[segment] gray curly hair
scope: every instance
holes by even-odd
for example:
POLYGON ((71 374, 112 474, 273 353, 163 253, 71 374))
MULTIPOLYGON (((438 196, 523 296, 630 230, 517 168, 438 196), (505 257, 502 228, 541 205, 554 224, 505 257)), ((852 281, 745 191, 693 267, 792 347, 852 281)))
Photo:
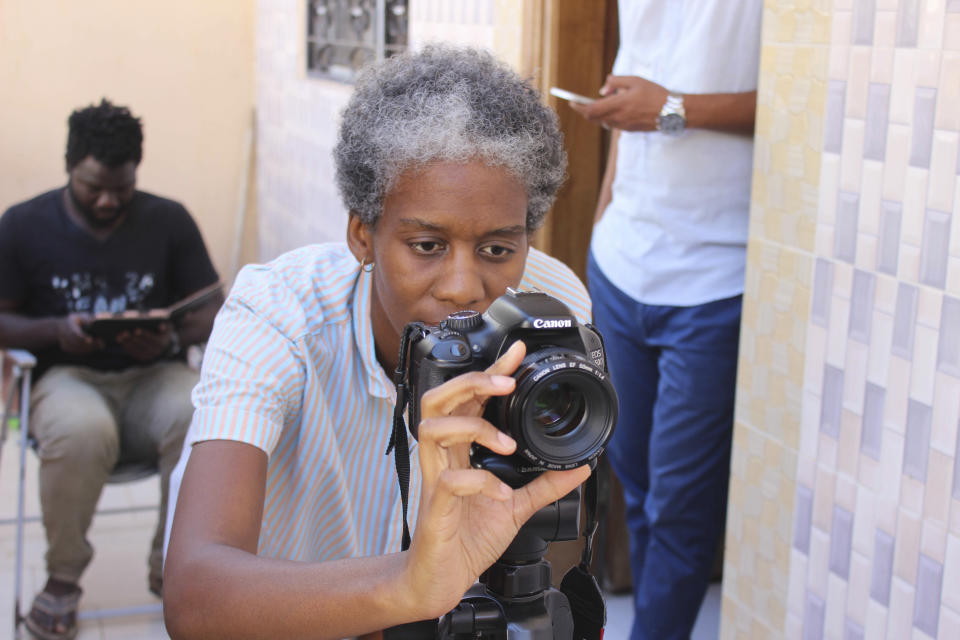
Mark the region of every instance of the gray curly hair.
POLYGON ((525 186, 528 198, 526 225, 529 232, 539 228, 565 176, 566 156, 555 113, 542 103, 537 90, 484 50, 431 44, 419 52, 397 55, 367 69, 357 81, 355 91, 343 113, 338 142, 334 150, 337 184, 346 207, 368 225, 374 226, 381 215, 384 198, 402 172, 436 161, 464 162, 477 157, 490 166, 503 167, 525 186))

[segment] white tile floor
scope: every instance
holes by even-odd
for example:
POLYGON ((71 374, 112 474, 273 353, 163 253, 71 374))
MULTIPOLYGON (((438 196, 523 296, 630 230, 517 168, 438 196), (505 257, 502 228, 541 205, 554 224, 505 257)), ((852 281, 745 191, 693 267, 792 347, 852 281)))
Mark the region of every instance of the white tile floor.
MULTIPOLYGON (((83 579, 84 596, 82 600, 79 640, 162 640, 168 638, 160 612, 130 616, 101 619, 83 619, 84 614, 101 609, 136 606, 156 607, 158 601, 148 592, 146 557, 156 517, 155 510, 130 514, 104 515, 95 518, 90 535, 96 554, 83 579)), ((14 572, 15 528, 10 522, 16 513, 17 432, 12 432, 13 442, 7 441, 0 456, 0 638, 11 637, 14 572)), ((42 528, 38 521, 25 526, 25 567, 21 603, 25 609, 45 580, 43 557, 46 546, 42 528)), ((120 485, 108 485, 101 500, 100 509, 156 504, 159 479, 155 476, 146 480, 120 485)), ((718 637, 720 605, 720 586, 714 583, 709 590, 692 635, 692 640, 714 640, 718 637)), ((608 596, 608 621, 605 638, 619 640, 628 636, 632 615, 632 601, 629 595, 608 596)), ((26 511, 32 516, 39 513, 36 483, 36 456, 29 452, 27 459, 26 511)), ((21 626, 23 637, 29 636, 21 626)))

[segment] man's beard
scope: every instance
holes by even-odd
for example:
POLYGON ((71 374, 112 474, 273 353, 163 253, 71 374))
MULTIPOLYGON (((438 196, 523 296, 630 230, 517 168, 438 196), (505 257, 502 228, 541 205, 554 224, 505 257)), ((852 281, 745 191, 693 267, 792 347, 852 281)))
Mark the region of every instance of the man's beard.
POLYGON ((110 227, 125 213, 126 207, 125 205, 119 207, 113 211, 111 216, 106 218, 98 216, 93 208, 83 205, 78 199, 75 194, 71 183, 67 184, 67 191, 70 199, 75 209, 81 216, 92 228, 101 229, 110 227))

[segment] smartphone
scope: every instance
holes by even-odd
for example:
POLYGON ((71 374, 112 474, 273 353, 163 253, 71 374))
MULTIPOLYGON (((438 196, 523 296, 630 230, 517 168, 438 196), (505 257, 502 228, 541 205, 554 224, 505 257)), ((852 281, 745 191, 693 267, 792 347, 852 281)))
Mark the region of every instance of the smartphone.
POLYGON ((551 87, 549 93, 554 96, 562 99, 581 104, 592 104, 596 99, 578 94, 556 87, 551 87))

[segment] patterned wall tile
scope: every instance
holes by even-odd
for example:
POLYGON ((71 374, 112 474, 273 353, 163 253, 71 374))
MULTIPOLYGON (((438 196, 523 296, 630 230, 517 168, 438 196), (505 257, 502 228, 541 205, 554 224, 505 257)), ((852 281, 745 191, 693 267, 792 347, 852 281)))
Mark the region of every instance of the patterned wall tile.
POLYGON ((878 83, 872 82, 869 86, 867 102, 865 137, 864 148, 864 158, 882 161, 885 156, 887 133, 889 118, 889 107, 891 86, 887 83, 878 83))
POLYGON ((824 624, 824 637, 831 638, 837 637, 843 633, 846 617, 846 606, 848 587, 847 581, 832 573, 828 577, 828 587, 825 599, 824 624))
POLYGON ((833 277, 834 267, 832 262, 818 257, 816 261, 814 279, 813 296, 811 304, 811 321, 822 327, 827 327, 829 318, 829 311, 833 288, 833 277))
POLYGON ((937 345, 937 330, 919 324, 916 329, 914 356, 911 368, 909 393, 911 398, 927 405, 932 405, 934 401, 934 393, 936 369, 937 345))
MULTIPOLYGON (((893 325, 893 316, 885 311, 875 309, 872 334, 868 358, 867 380, 879 386, 885 386, 889 375, 889 366, 891 355, 890 347, 892 343, 893 325)), ((883 278, 878 278, 878 282, 883 282, 883 278)))
POLYGON ((915 595, 915 589, 912 583, 894 578, 892 585, 887 625, 887 638, 910 638, 913 630, 912 620, 915 595))
POLYGON ((834 251, 834 257, 840 260, 851 263, 855 261, 856 256, 859 201, 859 194, 847 191, 840 191, 838 198, 834 251))
POLYGON ((940 617, 938 625, 939 630, 938 637, 943 639, 956 638, 960 638, 960 613, 955 612, 945 607, 941 607, 940 617))
POLYGON ((960 300, 946 295, 943 300, 941 326, 939 337, 937 366, 939 370, 951 375, 960 377, 960 300))
POLYGON ((818 640, 823 639, 825 618, 825 602, 821 597, 813 593, 808 593, 804 610, 803 621, 803 640, 818 640))
POLYGON ((958 438, 958 422, 960 422, 960 380, 938 370, 935 374, 935 383, 931 438, 931 448, 953 459, 958 438))
POLYGON ((919 5, 921 0, 902 0, 898 3, 897 24, 897 46, 902 47, 915 47, 917 44, 917 39, 919 23, 919 5))
POLYGON ((928 87, 916 87, 913 117, 913 132, 910 159, 910 165, 915 167, 928 168, 930 163, 936 103, 937 89, 928 87))
POLYGON ((873 566, 870 585, 870 597, 884 606, 889 606, 890 587, 893 573, 893 565, 895 542, 893 537, 881 529, 876 529, 873 556, 873 566))
POLYGON ((904 450, 903 473, 922 482, 926 481, 927 462, 929 455, 930 434, 932 411, 930 407, 915 400, 911 399, 909 403, 906 428, 906 437, 904 450))
POLYGON ((824 144, 823 151, 840 154, 842 148, 843 128, 845 109, 846 87, 846 81, 831 79, 828 84, 826 110, 824 125, 824 144))
POLYGON ((943 565, 944 570, 943 577, 943 584, 948 586, 942 593, 942 599, 944 607, 951 609, 956 612, 960 613, 960 590, 955 585, 960 584, 960 552, 960 536, 952 535, 948 535, 945 558, 943 565))
POLYGON ((809 554, 810 538, 810 532, 812 524, 813 494, 811 489, 798 483, 796 493, 796 501, 795 510, 793 543, 795 548, 805 554, 809 554))
POLYGON ((873 45, 874 29, 876 17, 876 0, 855 0, 853 8, 852 25, 852 43, 859 45, 873 45))
POLYGON ((860 450, 873 459, 879 461, 881 452, 883 427, 883 412, 885 393, 883 388, 868 381, 865 388, 860 450))
POLYGON ((850 338, 865 344, 870 344, 870 334, 873 315, 873 301, 875 293, 876 276, 871 273, 855 270, 854 274, 853 287, 851 294, 851 305, 849 331, 850 338))
POLYGON ((853 526, 853 516, 851 512, 839 506, 834 506, 833 519, 830 534, 831 539, 829 565, 830 571, 845 580, 849 577, 850 560, 853 526))
POLYGON ((864 640, 864 628, 859 624, 851 620, 847 620, 845 624, 843 640, 864 640))
POLYGON ((876 20, 874 42, 874 51, 883 49, 891 52, 896 43, 896 12, 889 7, 883 6, 878 6, 878 10, 876 14, 876 20))
POLYGON ((908 361, 912 359, 915 327, 919 294, 914 286, 901 282, 898 289, 896 311, 894 320, 892 350, 893 354, 908 361))
POLYGON ((862 625, 866 618, 868 608, 871 564, 871 558, 855 551, 851 556, 851 563, 845 607, 848 622, 862 625))
POLYGON ((946 286, 946 280, 951 217, 949 213, 928 209, 924 226, 923 244, 921 251, 920 282, 942 289, 946 286))
MULTIPOLYGON (((954 499, 960 500, 960 438, 957 438, 957 447, 954 458, 954 470, 952 491, 952 495, 954 499)), ((958 422, 957 429, 960 430, 960 422, 958 422)))
MULTIPOLYGON (((956 179, 958 148, 960 148, 960 133, 953 131, 934 131, 933 144, 931 155, 931 163, 928 181, 927 208, 947 212, 952 211, 958 184, 956 179)), ((960 97, 955 102, 960 106, 960 97)))
POLYGON ((960 102, 960 54, 953 52, 944 52, 941 57, 940 76, 937 86, 936 128, 941 130, 954 131, 960 130, 960 113, 956 107, 960 102))
POLYGON ((888 611, 886 606, 877 603, 871 600, 868 604, 868 614, 864 625, 867 638, 887 638, 887 623, 888 611))
POLYGON ((940 609, 941 593, 943 573, 943 565, 921 554, 919 561, 916 594, 913 617, 913 625, 930 636, 936 638, 940 609))
POLYGON ((821 409, 820 428, 822 432, 836 439, 839 435, 842 417, 843 389, 843 382, 844 372, 840 369, 829 364, 824 367, 823 386, 821 397, 821 409))
MULTIPOLYGON (((960 454, 954 427, 932 423, 939 419, 960 422, 960 408, 942 400, 960 398, 960 328, 960 304, 954 295, 943 298, 943 289, 960 294, 960 234, 951 223, 960 172, 960 116, 954 91, 952 59, 938 50, 951 51, 950 3, 929 6, 918 0, 838 0, 833 6, 831 43, 823 56, 828 80, 823 86, 820 177, 811 181, 816 220, 809 323, 804 326, 807 345, 802 411, 814 414, 800 419, 820 437, 802 436, 798 474, 810 480, 794 489, 790 590, 802 599, 779 628, 808 636, 897 637, 912 631, 929 633, 933 612, 941 609, 928 569, 950 563, 917 565, 921 550, 930 562, 939 563, 937 548, 945 548, 945 504, 960 501, 960 475, 951 464, 960 454), (830 604, 837 592, 845 594, 848 612, 830 604), (854 506, 848 477, 858 479, 854 506), (873 544, 861 539, 874 530, 873 544), (921 605, 932 592, 934 605, 921 605), (932 33, 939 19, 941 35, 932 33)), ((772 162, 764 169, 788 172, 797 150, 768 151, 781 142, 793 89, 799 84, 781 79, 795 70, 795 58, 780 45, 766 71, 776 77, 781 106, 763 109, 765 131, 757 130, 772 162), (780 131, 779 138, 764 140, 765 132, 780 131)), ((755 196, 764 200, 759 234, 775 242, 788 241, 770 219, 785 207, 784 175, 767 176, 755 196)), ((797 20, 783 17, 799 10, 769 3, 766 11, 777 14, 779 43, 798 34, 797 20)), ((763 416, 762 407, 751 400, 751 416, 763 416)), ((771 345, 758 352, 751 338, 751 353, 774 353, 771 345)))

